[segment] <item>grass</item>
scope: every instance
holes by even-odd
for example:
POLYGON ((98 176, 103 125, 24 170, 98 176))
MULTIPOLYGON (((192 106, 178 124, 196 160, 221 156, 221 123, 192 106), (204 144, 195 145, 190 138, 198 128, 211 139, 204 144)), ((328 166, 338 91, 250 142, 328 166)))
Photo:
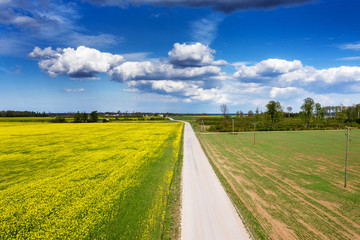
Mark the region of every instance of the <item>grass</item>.
POLYGON ((174 177, 174 171, 179 162, 179 151, 181 139, 182 123, 168 122, 141 122, 65 124, 43 123, 0 123, 0 238, 38 239, 160 239, 163 234, 165 218, 167 214, 171 182, 174 177))
MULTIPOLYGON (((183 142, 182 140, 179 150, 178 160, 175 165, 173 178, 171 184, 169 196, 167 209, 167 213, 165 218, 163 234, 161 239, 174 239, 172 240, 180 239, 181 235, 180 231, 181 219, 181 195, 182 191, 181 187, 182 177, 183 155, 183 142)), ((183 140, 184 128, 182 134, 182 138, 183 140)))
POLYGON ((349 151, 348 188, 344 188, 345 130, 341 131, 270 132, 263 132, 257 133, 257 143, 253 146, 253 133, 242 133, 235 135, 227 133, 220 134, 212 133, 198 135, 216 171, 221 173, 225 187, 253 233, 255 238, 288 239, 360 239, 360 212, 358 208, 360 204, 360 130, 351 130, 351 139, 349 151))

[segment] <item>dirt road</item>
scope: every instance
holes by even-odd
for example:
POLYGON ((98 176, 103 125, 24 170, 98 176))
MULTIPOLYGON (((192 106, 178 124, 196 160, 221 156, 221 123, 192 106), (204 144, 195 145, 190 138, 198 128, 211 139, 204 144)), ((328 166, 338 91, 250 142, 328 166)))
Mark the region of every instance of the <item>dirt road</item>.
POLYGON ((182 240, 200 240, 204 239, 208 240, 215 239, 219 239, 223 240, 230 239, 251 239, 237 213, 212 168, 196 137, 194 132, 189 123, 185 123, 184 140, 184 151, 182 181, 182 205, 181 236, 182 240))

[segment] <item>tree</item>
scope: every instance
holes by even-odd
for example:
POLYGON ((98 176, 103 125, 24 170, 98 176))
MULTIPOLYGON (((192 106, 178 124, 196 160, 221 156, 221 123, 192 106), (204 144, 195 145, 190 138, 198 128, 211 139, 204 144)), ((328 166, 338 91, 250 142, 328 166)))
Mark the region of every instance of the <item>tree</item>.
POLYGON ((251 110, 248 111, 248 116, 251 117, 254 115, 254 112, 251 110))
POLYGON ((88 118, 88 114, 84 112, 81 114, 81 122, 87 122, 88 118))
POLYGON ((320 103, 316 103, 315 106, 316 122, 316 127, 318 127, 318 122, 321 116, 321 114, 322 108, 320 103))
POLYGON ((347 121, 351 123, 352 122, 356 121, 357 117, 358 117, 357 114, 358 114, 357 112, 356 105, 351 106, 347 107, 347 119, 348 117, 347 121))
POLYGON ((258 106, 255 111, 255 116, 257 120, 259 118, 259 114, 260 112, 258 106))
POLYGON ((336 113, 335 117, 338 122, 338 128, 342 127, 341 126, 341 122, 342 124, 345 120, 347 116, 347 111, 345 106, 341 105, 342 106, 337 106, 336 109, 336 113))
POLYGON ((98 112, 96 111, 92 111, 90 114, 90 121, 93 122, 97 122, 98 120, 98 112))
POLYGON ((300 109, 302 109, 304 113, 305 125, 306 128, 310 126, 310 121, 313 116, 313 112, 315 103, 313 99, 309 97, 305 99, 304 98, 304 102, 300 109))
POLYGON ((324 119, 326 114, 325 109, 323 108, 321 108, 320 115, 320 119, 324 119))
POLYGON ((52 120, 52 122, 57 123, 66 123, 66 119, 63 117, 54 117, 56 118, 52 120))
POLYGON ((228 112, 228 108, 226 104, 223 104, 220 106, 220 110, 223 116, 223 118, 226 118, 227 115, 229 111, 228 112))
POLYGON ((283 114, 282 106, 281 106, 280 102, 272 100, 266 105, 267 110, 266 112, 270 117, 273 128, 274 128, 276 123, 280 121, 281 117, 283 114))
POLYGON ((360 104, 356 104, 355 109, 356 109, 357 117, 358 119, 360 116, 360 104))
POLYGON ((73 118, 75 123, 81 122, 81 114, 78 112, 73 114, 73 118))
POLYGON ((288 113, 288 117, 290 117, 290 114, 292 111, 293 110, 291 106, 288 106, 287 109, 288 113))

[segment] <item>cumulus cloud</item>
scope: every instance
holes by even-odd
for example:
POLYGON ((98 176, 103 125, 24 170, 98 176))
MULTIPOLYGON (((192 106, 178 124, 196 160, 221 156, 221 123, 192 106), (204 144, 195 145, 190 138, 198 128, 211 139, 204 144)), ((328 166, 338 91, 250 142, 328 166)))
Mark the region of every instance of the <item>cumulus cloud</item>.
POLYGON ((53 51, 51 47, 44 48, 43 50, 40 48, 36 46, 33 51, 29 54, 27 55, 31 58, 38 59, 47 59, 57 57, 58 55, 62 50, 58 48, 59 49, 54 50, 53 51))
POLYGON ((227 63, 223 60, 215 61, 213 55, 215 51, 200 43, 184 44, 175 43, 173 49, 168 54, 170 60, 156 61, 128 61, 110 70, 109 74, 113 80, 121 82, 136 80, 186 80, 201 81, 206 78, 208 81, 221 79, 222 74, 219 66, 227 63))
POLYGON ((142 92, 151 92, 159 94, 170 95, 174 97, 182 99, 184 102, 201 101, 212 101, 216 103, 225 103, 229 102, 227 94, 223 93, 221 89, 215 88, 206 89, 201 86, 205 83, 197 81, 184 81, 164 80, 160 80, 156 81, 152 80, 142 80, 138 81, 132 81, 128 82, 128 86, 130 89, 142 92))
POLYGON ((256 0, 221 0, 223 1, 215 0, 157 0, 84 0, 95 4, 108 5, 118 6, 122 7, 126 7, 130 5, 146 5, 175 6, 203 7, 210 7, 216 10, 228 13, 238 10, 257 9, 265 9, 274 8, 282 6, 292 6, 304 4, 314 1, 312 0, 256 0))
POLYGON ((276 99, 285 99, 293 97, 299 95, 299 94, 304 92, 303 89, 298 88, 294 87, 288 87, 282 88, 276 87, 272 87, 270 91, 270 97, 276 99))
MULTIPOLYGON (((91 79, 95 78, 98 73, 107 73, 113 81, 121 82, 125 82, 129 87, 128 91, 137 92, 155 93, 165 95, 170 95, 184 101, 210 101, 225 102, 227 98, 220 90, 223 80, 227 77, 225 73, 221 72, 221 66, 227 63, 222 60, 215 61, 213 55, 215 51, 200 43, 186 44, 175 43, 173 48, 168 54, 170 59, 137 61, 126 61, 122 55, 115 55, 108 53, 101 52, 95 49, 81 46, 76 49, 71 48, 59 49, 54 50, 50 47, 42 49, 37 47, 27 55, 31 58, 39 60, 39 67, 51 77, 55 77, 61 75, 66 75, 73 79, 78 79, 82 78, 91 79)), ((132 56, 127 53, 127 57, 132 56)), ((139 54, 143 57, 147 55, 139 54)))
POLYGON ((257 79, 277 81, 280 83, 289 83, 298 82, 303 84, 317 82, 323 82, 327 84, 333 84, 343 82, 360 82, 360 67, 340 66, 340 67, 324 69, 317 69, 311 66, 304 66, 299 60, 289 61, 278 59, 268 59, 256 64, 253 66, 249 66, 243 65, 238 67, 238 71, 233 76, 238 79, 255 80, 257 79))
POLYGON ((216 80, 220 80, 224 74, 219 66, 226 63, 224 60, 215 61, 213 54, 215 51, 206 46, 199 43, 189 44, 180 44, 176 43, 173 48, 169 53, 169 61, 127 61, 120 55, 115 55, 108 53, 101 52, 95 49, 81 46, 76 49, 70 48, 52 50, 51 46, 44 49, 37 47, 27 56, 39 60, 39 67, 50 76, 67 75, 73 78, 95 77, 99 73, 108 73, 112 80, 122 82, 137 80, 188 80, 201 81, 206 78, 210 82, 216 80))
POLYGON ((272 98, 283 99, 288 99, 297 96, 302 96, 305 91, 315 94, 323 94, 338 93, 351 94, 360 92, 360 67, 352 66, 343 66, 332 68, 322 69, 318 69, 312 66, 303 65, 299 60, 289 61, 278 59, 268 59, 252 65, 252 66, 245 65, 237 66, 237 72, 232 76, 239 81, 247 83, 257 83, 261 86, 268 87, 269 90, 263 94, 272 98))
MULTIPOLYGON (((39 67, 50 76, 66 75, 73 79, 86 78, 96 78, 98 73, 107 73, 113 81, 124 83, 128 86, 127 91, 154 94, 161 96, 171 96, 172 100, 188 102, 199 101, 207 101, 215 103, 246 104, 256 107, 261 103, 274 99, 300 104, 305 97, 312 96, 324 99, 329 94, 343 93, 354 94, 360 92, 360 67, 341 66, 336 68, 318 69, 312 66, 303 65, 299 60, 268 59, 254 64, 240 63, 232 64, 237 71, 233 75, 229 75, 223 72, 221 67, 227 63, 223 60, 215 60, 215 51, 207 46, 200 43, 183 44, 175 43, 172 49, 168 53, 168 59, 146 59, 142 61, 126 61, 122 55, 116 55, 81 46, 77 48, 53 49, 49 47, 43 49, 36 47, 28 56, 39 61, 39 67)), ((146 58, 146 54, 140 53, 141 57, 146 58)))
POLYGON ((302 64, 299 60, 289 61, 284 60, 280 59, 269 59, 261 61, 253 66, 250 66, 242 65, 238 67, 238 71, 234 74, 235 77, 240 78, 262 78, 273 77, 277 76, 300 69, 304 66, 302 64))
POLYGON ((351 82, 355 81, 356 82, 360 82, 360 67, 340 66, 342 67, 333 68, 318 70, 315 72, 313 78, 318 81, 322 81, 331 84, 341 82, 351 82))
POLYGON ((313 67, 305 66, 304 68, 291 72, 285 74, 280 77, 280 81, 293 82, 311 83, 318 82, 322 82, 328 84, 335 84, 349 82, 360 82, 360 67, 341 66, 336 68, 322 69, 318 70, 313 67))
POLYGON ((108 53, 101 52, 95 49, 80 46, 77 49, 69 48, 53 50, 50 48, 46 48, 42 50, 36 46, 28 56, 39 60, 39 67, 50 76, 53 77, 60 75, 67 75, 73 78, 93 78, 99 73, 106 73, 112 68, 122 63, 124 60, 121 55, 115 55, 108 53))
POLYGON ((134 53, 130 53, 122 54, 122 55, 125 59, 127 61, 144 61, 146 60, 148 56, 152 54, 151 52, 136 52, 134 53))
POLYGON ((126 62, 120 65, 109 71, 109 74, 113 80, 121 82, 132 80, 157 80, 176 79, 180 80, 193 79, 202 79, 206 77, 216 76, 220 73, 221 69, 216 66, 193 67, 179 68, 175 68, 173 65, 166 62, 156 63, 148 61, 142 62, 126 62))
POLYGON ((216 51, 212 49, 207 46, 198 42, 193 44, 183 44, 175 43, 172 50, 168 54, 170 63, 176 66, 185 67, 195 67, 204 66, 215 65, 219 66, 228 64, 223 60, 214 61, 214 55, 216 51))

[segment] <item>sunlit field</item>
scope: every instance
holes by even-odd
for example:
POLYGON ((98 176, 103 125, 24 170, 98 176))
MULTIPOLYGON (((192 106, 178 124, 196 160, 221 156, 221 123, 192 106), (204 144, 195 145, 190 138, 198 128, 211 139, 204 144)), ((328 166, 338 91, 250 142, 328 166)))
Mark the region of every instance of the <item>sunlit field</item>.
POLYGON ((260 132, 256 134, 256 145, 253 144, 253 133, 242 133, 235 135, 227 133, 209 133, 199 134, 202 143, 215 168, 222 175, 221 179, 246 221, 251 227, 257 238, 284 239, 360 239, 360 130, 354 130, 350 132, 351 140, 349 148, 347 188, 344 188, 344 172, 346 141, 345 130, 337 131, 269 132, 260 132))
POLYGON ((0 123, 0 238, 39 239, 159 239, 163 233, 170 186, 173 178, 174 168, 178 160, 183 124, 178 122, 148 122, 142 122, 58 124, 50 123, 0 123))

